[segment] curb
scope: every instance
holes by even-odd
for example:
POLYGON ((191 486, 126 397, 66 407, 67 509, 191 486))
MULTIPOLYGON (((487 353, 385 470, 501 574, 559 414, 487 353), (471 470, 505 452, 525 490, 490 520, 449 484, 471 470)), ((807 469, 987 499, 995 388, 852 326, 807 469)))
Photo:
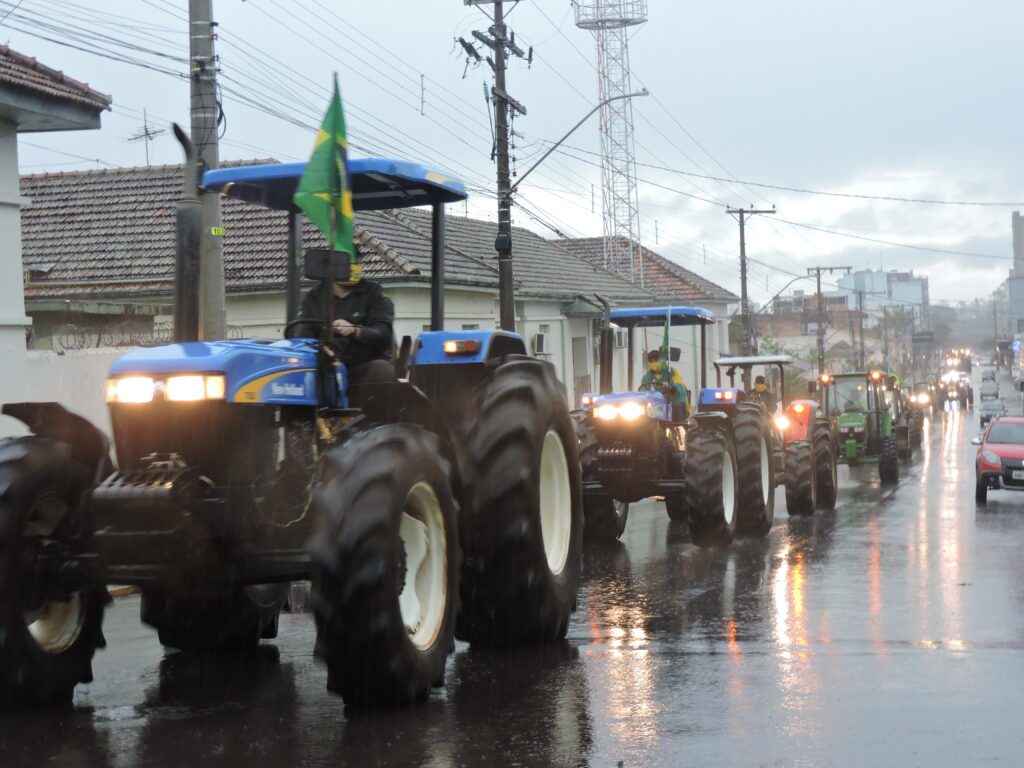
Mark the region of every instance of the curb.
POLYGON ((124 597, 140 593, 139 592, 139 588, 134 586, 111 586, 106 589, 109 595, 114 598, 124 597))

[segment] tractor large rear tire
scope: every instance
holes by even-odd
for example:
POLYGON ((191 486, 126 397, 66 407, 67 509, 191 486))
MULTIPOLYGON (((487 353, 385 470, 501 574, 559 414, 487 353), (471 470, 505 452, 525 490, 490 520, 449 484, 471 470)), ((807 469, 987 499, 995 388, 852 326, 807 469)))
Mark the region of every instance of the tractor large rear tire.
POLYGON ((287 585, 272 584, 235 588, 225 595, 217 597, 189 598, 148 591, 143 591, 141 603, 141 621, 156 629, 161 645, 185 651, 206 652, 244 651, 256 647, 261 639, 271 639, 277 636, 278 621, 287 593, 287 585))
POLYGON ((814 514, 817 504, 817 476, 814 452, 810 442, 803 440, 788 443, 785 460, 785 480, 787 509, 789 516, 809 516, 814 514))
POLYGON ((834 510, 836 505, 838 488, 837 477, 837 465, 835 448, 830 427, 825 423, 820 423, 815 425, 813 433, 813 446, 816 476, 816 489, 817 493, 816 504, 817 508, 823 510, 834 510))
POLYGON ((323 454, 310 512, 320 523, 312 544, 312 585, 310 598, 318 630, 316 653, 328 665, 328 689, 341 695, 347 706, 400 705, 427 698, 431 688, 443 682, 447 657, 454 647, 454 627, 458 604, 459 567, 458 510, 451 490, 450 471, 435 434, 411 425, 385 425, 366 432, 323 454))
POLYGON ((475 416, 467 431, 464 513, 462 519, 463 546, 466 558, 462 579, 462 605, 456 636, 473 643, 505 646, 554 641, 565 637, 575 603, 582 565, 583 510, 577 440, 561 386, 549 364, 517 355, 507 357, 481 386, 476 401, 468 407, 475 416))
POLYGON ((696 545, 703 548, 724 547, 731 543, 735 534, 738 514, 738 494, 735 449, 731 439, 720 431, 698 427, 690 431, 687 442, 686 464, 687 502, 691 540, 696 545))
POLYGON ((91 662, 97 648, 105 647, 102 631, 103 610, 109 598, 104 588, 90 587, 71 593, 66 600, 45 600, 29 605, 32 590, 27 575, 35 561, 33 555, 42 545, 61 541, 73 528, 71 516, 89 483, 89 470, 71 459, 68 446, 48 439, 34 436, 0 441, 0 708, 69 703, 76 684, 92 682, 91 662))
POLYGON ((879 462, 879 474, 882 485, 894 485, 898 483, 900 474, 899 455, 895 436, 890 436, 883 439, 882 447, 879 462))
POLYGON ((774 499, 775 493, 771 434, 766 424, 764 413, 760 407, 739 405, 732 421, 734 430, 738 481, 738 508, 737 533, 760 537, 767 536, 771 529, 774 517, 774 499))

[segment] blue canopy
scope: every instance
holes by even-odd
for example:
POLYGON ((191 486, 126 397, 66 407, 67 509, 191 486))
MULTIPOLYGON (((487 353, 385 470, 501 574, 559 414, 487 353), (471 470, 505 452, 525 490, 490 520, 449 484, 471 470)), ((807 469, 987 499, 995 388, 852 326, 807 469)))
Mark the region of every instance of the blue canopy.
MULTIPOLYGON (((359 211, 410 207, 461 201, 468 197, 464 184, 442 172, 414 163, 403 161, 372 158, 368 159, 352 159, 348 160, 349 182, 352 193, 354 210, 359 211)), ((230 167, 207 171, 203 176, 202 183, 205 188, 274 209, 292 210, 292 198, 307 164, 299 162, 230 167)))
POLYGON ((656 327, 663 327, 666 319, 666 315, 671 315, 671 326, 704 325, 711 325, 717 322, 715 315, 706 309, 697 307, 644 307, 640 308, 626 308, 612 309, 610 313, 611 321, 621 326, 656 327))

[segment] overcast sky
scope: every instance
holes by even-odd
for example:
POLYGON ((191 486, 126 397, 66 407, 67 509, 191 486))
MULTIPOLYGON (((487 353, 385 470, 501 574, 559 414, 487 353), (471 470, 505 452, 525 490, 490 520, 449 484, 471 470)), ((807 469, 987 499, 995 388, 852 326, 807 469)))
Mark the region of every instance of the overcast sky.
MULTIPOLYGON (((1011 262, 1011 206, 941 206, 809 195, 695 178, 679 171, 828 192, 934 199, 1003 202, 1024 200, 1018 63, 1024 3, 1007 0, 863 0, 854 4, 801 0, 775 2, 649 0, 649 22, 635 29, 629 46, 635 87, 647 86, 653 96, 635 100, 638 177, 644 244, 738 293, 738 227, 721 205, 778 206, 778 216, 755 219, 748 228, 752 297, 763 301, 814 264, 912 269, 930 276, 932 300, 965 300, 986 295, 1004 278, 1011 262), (799 228, 790 221, 869 238, 980 255, 958 256, 912 250, 799 228)), ((339 74, 355 154, 399 155, 448 169, 478 191, 464 209, 472 216, 494 218, 490 130, 482 92, 490 70, 470 67, 453 39, 489 24, 481 12, 455 0, 214 0, 226 120, 221 156, 225 159, 304 159, 326 103, 332 70, 339 74), (425 76, 424 115, 420 114, 420 75, 425 76)), ((100 131, 22 136, 19 159, 23 174, 145 164, 144 144, 126 140, 140 129, 145 108, 155 129, 188 118, 186 0, 24 0, 0 25, 0 41, 114 97, 100 131), (166 73, 100 57, 96 52, 137 59, 166 73), (91 51, 80 51, 32 36, 29 31, 91 51), (119 44, 81 35, 117 37, 119 44)), ((597 103, 596 49, 592 34, 575 27, 570 0, 524 0, 509 18, 521 47, 535 46, 534 64, 512 63, 508 91, 529 109, 515 124, 520 169, 597 103)), ((520 200, 543 224, 517 209, 515 222, 544 234, 601 235, 600 173, 598 124, 595 116, 525 184, 520 200)), ((181 156, 166 132, 150 142, 151 163, 177 163, 181 156)), ((0 0, 1 18, 17 0, 0 0)))

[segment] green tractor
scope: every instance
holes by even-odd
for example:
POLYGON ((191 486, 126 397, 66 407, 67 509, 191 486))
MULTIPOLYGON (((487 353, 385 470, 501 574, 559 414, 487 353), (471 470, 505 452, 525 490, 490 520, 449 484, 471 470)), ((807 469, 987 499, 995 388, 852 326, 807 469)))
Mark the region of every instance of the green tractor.
POLYGON ((834 422, 838 445, 837 463, 852 466, 874 463, 878 464, 880 479, 883 485, 895 485, 899 480, 900 443, 909 447, 909 437, 906 425, 898 425, 890 393, 895 381, 878 371, 834 375, 824 374, 820 377, 821 389, 820 399, 827 416, 834 422))
POLYGON ((923 427, 924 417, 922 412, 917 406, 918 402, 912 388, 904 388, 898 376, 891 373, 886 377, 886 385, 883 391, 883 396, 893 414, 894 432, 897 439, 898 453, 901 459, 910 461, 915 450, 920 450, 923 440, 923 427))

